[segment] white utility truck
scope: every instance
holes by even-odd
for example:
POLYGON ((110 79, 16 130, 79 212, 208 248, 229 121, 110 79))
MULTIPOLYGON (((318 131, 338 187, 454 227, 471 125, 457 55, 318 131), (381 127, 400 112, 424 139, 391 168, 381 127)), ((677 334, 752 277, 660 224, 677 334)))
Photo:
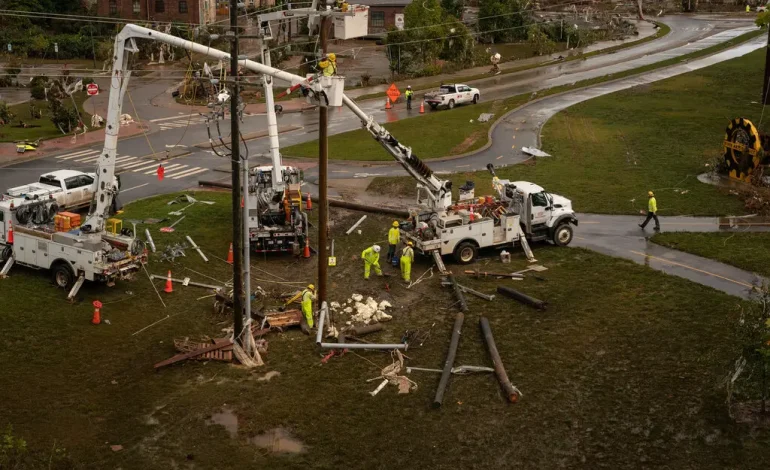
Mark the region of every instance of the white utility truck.
MULTIPOLYGON (((22 198, 27 200, 52 199, 56 201, 59 209, 71 210, 89 207, 96 192, 96 174, 70 170, 58 170, 40 176, 38 182, 22 186, 11 188, 6 191, 7 195, 16 198, 22 198)), ((113 184, 119 188, 119 181, 116 176, 113 184)))
POLYGON ((424 100, 432 109, 436 109, 440 106, 452 109, 457 105, 470 103, 475 104, 480 100, 480 93, 477 88, 473 88, 463 84, 442 84, 438 91, 429 92, 424 95, 424 100))

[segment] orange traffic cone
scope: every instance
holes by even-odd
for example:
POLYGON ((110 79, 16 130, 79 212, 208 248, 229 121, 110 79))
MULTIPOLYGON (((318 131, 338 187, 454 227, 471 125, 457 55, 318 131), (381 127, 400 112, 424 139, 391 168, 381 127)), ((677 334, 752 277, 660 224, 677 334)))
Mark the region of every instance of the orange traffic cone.
POLYGON ((13 244, 14 242, 14 237, 12 225, 12 223, 9 219, 8 228, 7 243, 9 244, 13 244))
POLYGON ((388 98, 386 98, 386 104, 385 109, 389 109, 393 108, 391 106, 390 99, 388 98))
POLYGON ((470 210, 470 214, 469 216, 470 222, 474 222, 475 220, 475 216, 474 209, 471 205, 470 210))
POLYGON ((168 272, 166 284, 164 291, 164 292, 168 293, 172 293, 173 291, 173 285, 171 275, 171 271, 169 270, 168 272))
POLYGON ((310 194, 308 192, 306 202, 306 209, 308 210, 312 210, 312 202, 310 194))
POLYGON ((97 325, 101 323, 100 314, 100 310, 102 306, 102 303, 98 300, 93 301, 94 311, 92 320, 92 324, 97 325))
POLYGON ((420 105, 419 112, 420 114, 424 114, 425 110, 424 109, 424 102, 421 102, 420 105))
POLYGON ((240 206, 242 208, 244 208, 244 198, 242 195, 240 206))
POLYGON ((307 240, 305 245, 303 254, 304 258, 310 258, 310 251, 309 240, 307 240))
POLYGON ((232 264, 233 264, 233 245, 231 242, 230 245, 229 250, 227 258, 227 263, 232 264))

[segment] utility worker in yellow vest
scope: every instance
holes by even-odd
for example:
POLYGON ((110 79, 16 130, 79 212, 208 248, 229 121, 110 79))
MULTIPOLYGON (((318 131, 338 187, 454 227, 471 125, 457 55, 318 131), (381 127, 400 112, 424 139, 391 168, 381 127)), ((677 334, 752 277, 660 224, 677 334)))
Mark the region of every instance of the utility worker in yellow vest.
POLYGON ((323 60, 319 62, 319 66, 321 69, 324 76, 332 76, 336 75, 337 70, 336 63, 336 56, 334 53, 330 53, 325 56, 323 60))
POLYGON ((302 325, 302 331, 309 335, 309 329, 314 328, 313 309, 313 302, 316 298, 315 294, 315 287, 313 284, 309 284, 302 294, 301 301, 302 312, 304 317, 304 325, 302 325), (304 329, 306 324, 308 330, 304 329))
POLYGON ((651 219, 655 219, 655 225, 654 230, 659 232, 660 228, 659 221, 657 215, 657 203, 653 191, 648 191, 648 209, 647 216, 644 222, 638 226, 644 229, 651 219))
POLYGON ((407 86, 407 90, 405 92, 407 108, 407 110, 413 109, 411 107, 413 92, 411 86, 407 86))
POLYGON ((402 277, 405 282, 411 282, 411 266, 414 260, 413 242, 408 240, 407 245, 403 250, 400 259, 400 264, 402 277))
POLYGON ((749 5, 747 3, 746 8, 746 12, 749 13, 750 13, 751 10, 749 5))
POLYGON ((381 249, 379 245, 373 245, 363 251, 361 256, 364 262, 364 279, 368 281, 371 269, 373 266, 375 271, 378 276, 382 276, 383 274, 379 264, 379 254, 381 249))
POLYGON ((392 228, 389 229, 388 234, 388 239, 389 247, 387 255, 387 261, 390 263, 395 255, 397 246, 400 240, 399 222, 395 220, 392 224, 392 228))

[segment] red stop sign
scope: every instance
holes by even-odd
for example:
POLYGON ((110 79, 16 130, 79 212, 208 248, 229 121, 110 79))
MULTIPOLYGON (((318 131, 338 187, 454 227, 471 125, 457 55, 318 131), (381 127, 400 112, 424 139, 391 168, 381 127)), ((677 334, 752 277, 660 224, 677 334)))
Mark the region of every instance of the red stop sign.
POLYGON ((89 96, 93 96, 98 94, 99 92, 99 88, 97 84, 93 83, 87 85, 86 89, 89 96))

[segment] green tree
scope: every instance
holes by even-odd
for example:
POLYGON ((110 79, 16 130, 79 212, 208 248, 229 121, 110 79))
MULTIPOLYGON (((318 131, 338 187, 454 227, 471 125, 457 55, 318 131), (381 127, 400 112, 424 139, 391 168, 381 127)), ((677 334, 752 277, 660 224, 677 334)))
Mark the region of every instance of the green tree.
POLYGON ((485 39, 494 43, 522 40, 527 38, 527 27, 532 23, 531 2, 522 0, 481 0, 479 12, 479 29, 485 39))
POLYGON ((555 44, 543 30, 537 25, 532 24, 528 29, 527 38, 528 43, 532 46, 536 55, 551 54, 555 49, 555 44))
POLYGON ((13 118, 13 114, 11 113, 9 108, 6 102, 0 100, 0 125, 4 125, 10 123, 13 118))

